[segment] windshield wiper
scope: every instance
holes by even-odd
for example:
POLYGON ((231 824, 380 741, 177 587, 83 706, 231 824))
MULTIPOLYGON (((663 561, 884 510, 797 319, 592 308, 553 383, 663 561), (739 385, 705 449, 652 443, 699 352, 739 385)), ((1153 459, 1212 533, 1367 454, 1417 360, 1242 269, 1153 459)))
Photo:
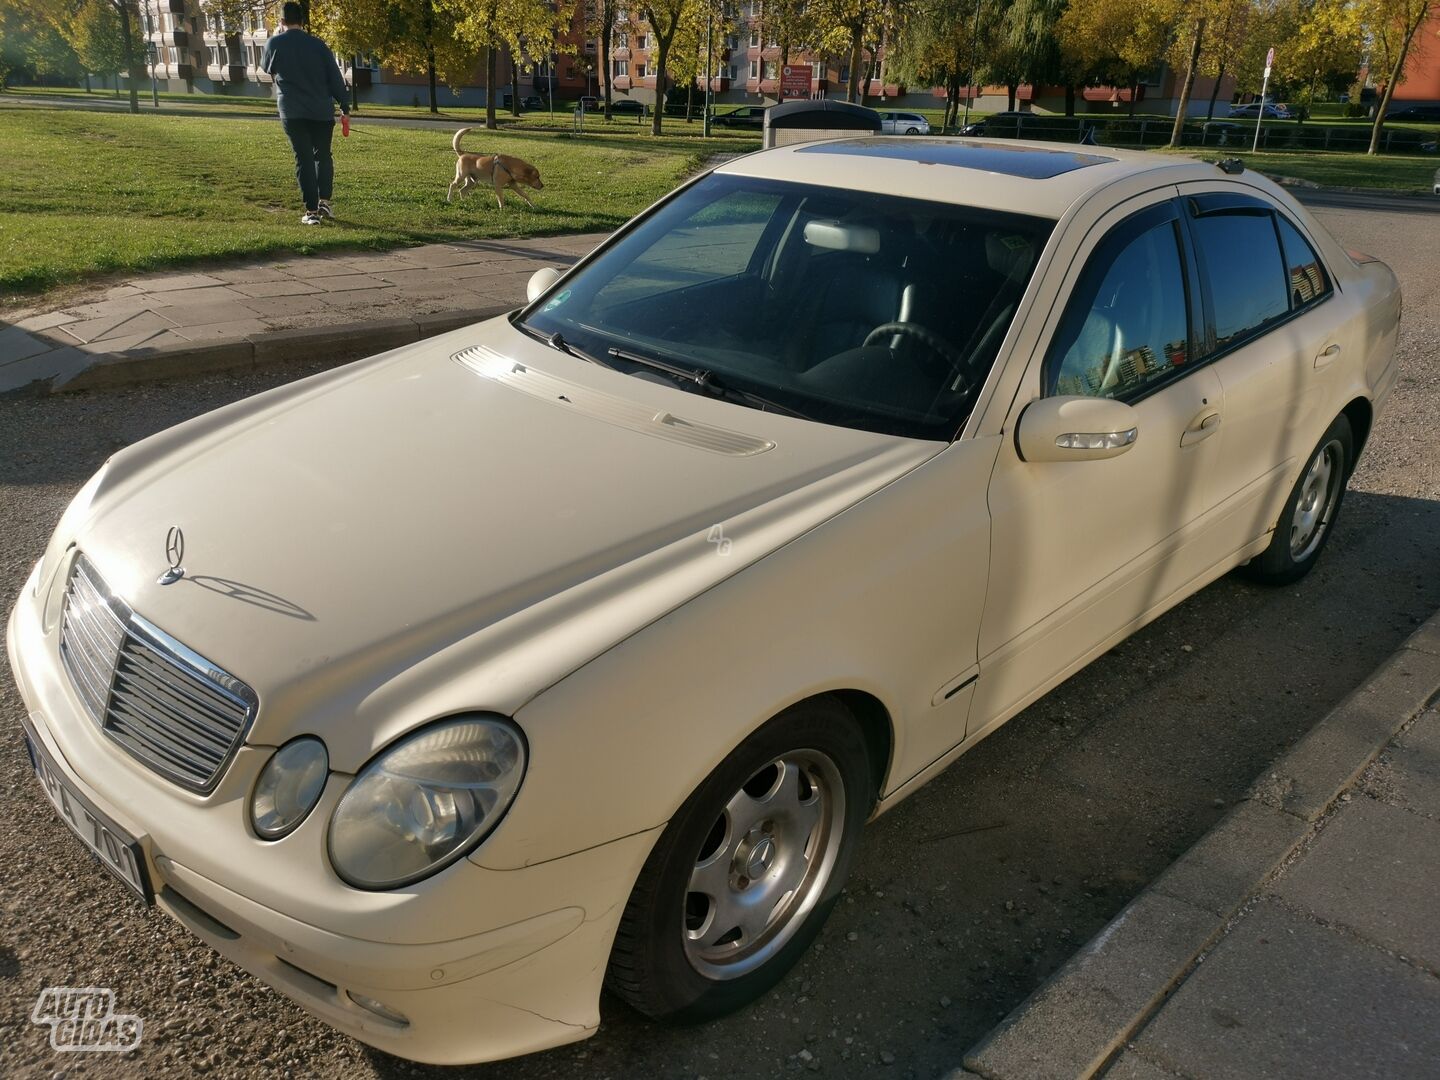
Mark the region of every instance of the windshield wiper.
POLYGON ((713 372, 705 369, 691 369, 655 358, 612 347, 607 352, 611 358, 652 368, 694 385, 698 389, 715 397, 749 405, 764 411, 771 411, 803 419, 813 419, 803 412, 758 394, 732 386, 716 377, 713 372))
POLYGON ((614 368, 612 365, 570 344, 559 331, 547 334, 522 322, 517 322, 512 324, 529 336, 557 350, 601 367, 614 368))
POLYGON ((561 332, 557 331, 543 339, 552 347, 567 354, 599 366, 613 369, 613 365, 571 344, 565 340, 561 332))

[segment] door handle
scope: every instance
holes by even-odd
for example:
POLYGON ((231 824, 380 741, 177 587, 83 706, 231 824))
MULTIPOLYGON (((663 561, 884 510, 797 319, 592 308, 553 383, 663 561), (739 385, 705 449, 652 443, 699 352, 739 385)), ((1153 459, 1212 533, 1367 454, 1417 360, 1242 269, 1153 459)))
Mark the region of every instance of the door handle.
POLYGON ((1207 412, 1198 417, 1182 435, 1180 442, 1181 447, 1193 445, 1209 437, 1218 431, 1221 421, 1220 412, 1207 412))
POLYGON ((1342 352, 1341 346, 1337 343, 1333 343, 1315 357, 1314 366, 1315 370, 1320 370, 1335 360, 1342 352))

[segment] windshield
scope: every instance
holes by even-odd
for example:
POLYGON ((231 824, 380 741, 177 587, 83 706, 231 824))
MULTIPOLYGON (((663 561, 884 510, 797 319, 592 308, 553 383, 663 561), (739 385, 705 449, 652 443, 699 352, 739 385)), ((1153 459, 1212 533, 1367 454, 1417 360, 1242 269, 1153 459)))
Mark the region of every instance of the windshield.
MULTIPOLYGON (((636 357, 703 375, 719 385, 817 421, 912 437, 949 440, 960 430, 999 349, 1053 221, 857 191, 712 174, 673 197, 521 316, 521 326, 546 339, 558 333, 566 346, 626 371, 657 373, 636 357)), ((705 389, 705 377, 687 388, 705 389)))

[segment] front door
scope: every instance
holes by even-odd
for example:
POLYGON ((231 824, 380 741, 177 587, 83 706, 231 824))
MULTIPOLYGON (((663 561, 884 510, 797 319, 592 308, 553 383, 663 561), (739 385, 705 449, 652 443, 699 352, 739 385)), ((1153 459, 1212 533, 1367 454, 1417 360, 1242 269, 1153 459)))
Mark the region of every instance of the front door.
POLYGON ((1124 401, 1134 408, 1139 436, 1127 452, 1107 460, 1037 463, 1022 461, 1013 436, 1004 440, 989 489, 992 530, 991 572, 979 642, 980 674, 967 737, 1008 717, 1100 652, 1205 570, 1211 561, 1193 540, 1196 526, 1215 496, 1209 479, 1216 459, 1223 401, 1219 379, 1197 359, 1198 289, 1177 202, 1156 194, 1148 206, 1118 210, 1096 224, 1068 270, 1056 309, 1005 425, 1010 436, 1029 401, 1051 395, 1095 395, 1124 401))

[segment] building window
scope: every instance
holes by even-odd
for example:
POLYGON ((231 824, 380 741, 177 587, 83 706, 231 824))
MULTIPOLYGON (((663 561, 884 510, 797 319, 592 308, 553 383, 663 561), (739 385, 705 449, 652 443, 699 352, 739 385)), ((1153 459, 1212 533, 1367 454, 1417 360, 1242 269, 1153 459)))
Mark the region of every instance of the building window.
POLYGON ((629 48, 629 36, 628 31, 622 30, 618 32, 617 39, 617 48, 629 48))
POLYGON ((760 62, 757 60, 751 60, 749 63, 749 79, 758 79, 759 77, 760 62))
POLYGON ((753 29, 750 34, 749 43, 751 48, 759 48, 761 45, 761 32, 757 29, 753 29))
POLYGON ((775 80, 778 76, 777 63, 772 60, 763 61, 763 78, 767 80, 775 80))
POLYGON ((628 77, 629 71, 628 61, 622 60, 614 60, 612 74, 616 77, 628 77))
POLYGON ((642 34, 637 34, 636 48, 640 50, 644 50, 648 49, 648 34, 642 34))
POLYGON ((644 79, 646 76, 646 63, 637 63, 636 70, 636 75, 637 79, 644 79))

